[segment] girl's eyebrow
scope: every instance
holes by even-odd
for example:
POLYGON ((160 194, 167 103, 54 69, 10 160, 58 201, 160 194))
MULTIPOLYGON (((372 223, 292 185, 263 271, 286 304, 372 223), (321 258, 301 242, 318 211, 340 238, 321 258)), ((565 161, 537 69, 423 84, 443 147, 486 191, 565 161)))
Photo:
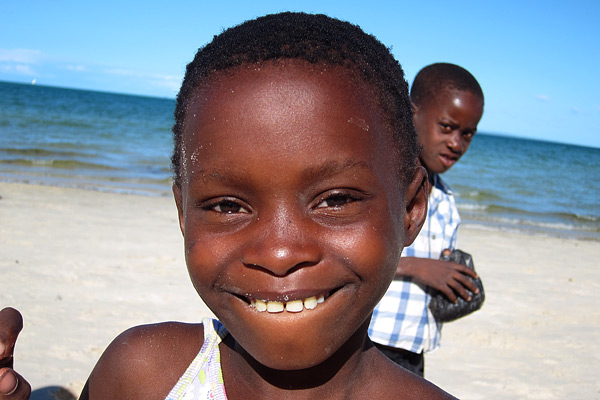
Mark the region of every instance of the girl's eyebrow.
POLYGON ((333 176, 347 171, 355 169, 370 170, 368 163, 364 161, 358 161, 350 159, 348 159, 341 161, 329 161, 319 166, 309 168, 302 172, 302 179, 309 182, 315 180, 333 176))
MULTIPOLYGON (((321 165, 310 167, 300 172, 300 177, 303 181, 310 182, 329 177, 351 170, 357 169, 366 170, 370 170, 368 163, 364 161, 358 161, 350 159, 339 161, 329 161, 321 165)), ((239 185, 248 183, 248 178, 247 174, 229 171, 225 174, 219 169, 201 169, 193 173, 203 182, 206 183, 210 181, 214 181, 225 184, 239 185)))
POLYGON ((206 183, 210 181, 214 181, 225 184, 237 184, 243 182, 244 178, 241 176, 238 177, 237 175, 229 173, 228 174, 224 174, 217 169, 201 169, 198 171, 194 171, 194 175, 197 175, 200 180, 204 183, 206 183))

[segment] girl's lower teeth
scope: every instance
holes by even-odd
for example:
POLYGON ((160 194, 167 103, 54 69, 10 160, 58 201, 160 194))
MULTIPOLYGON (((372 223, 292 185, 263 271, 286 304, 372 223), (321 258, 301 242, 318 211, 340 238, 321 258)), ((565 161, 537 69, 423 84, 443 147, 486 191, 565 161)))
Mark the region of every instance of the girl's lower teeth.
POLYGON ((297 300, 289 301, 285 303, 277 301, 270 301, 256 300, 252 299, 251 306, 256 308, 257 311, 262 312, 266 311, 270 313, 279 313, 285 310, 294 313, 303 311, 305 309, 311 310, 317 307, 318 304, 324 302, 324 296, 323 295, 316 297, 315 295, 304 300, 297 300))

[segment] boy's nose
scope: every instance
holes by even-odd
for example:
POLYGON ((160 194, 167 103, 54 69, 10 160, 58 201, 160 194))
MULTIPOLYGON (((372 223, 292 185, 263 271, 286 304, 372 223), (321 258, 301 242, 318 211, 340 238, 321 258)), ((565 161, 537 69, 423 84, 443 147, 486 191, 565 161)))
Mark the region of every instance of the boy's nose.
POLYGON ((454 132, 448 136, 447 145, 454 153, 456 153, 460 155, 463 153, 463 149, 460 132, 454 132))
POLYGON ((310 233, 310 222, 300 217, 292 217, 281 213, 270 218, 261 218, 256 224, 253 236, 243 251, 242 260, 244 264, 262 268, 277 276, 285 276, 300 268, 315 265, 320 261, 322 253, 315 235, 310 233))

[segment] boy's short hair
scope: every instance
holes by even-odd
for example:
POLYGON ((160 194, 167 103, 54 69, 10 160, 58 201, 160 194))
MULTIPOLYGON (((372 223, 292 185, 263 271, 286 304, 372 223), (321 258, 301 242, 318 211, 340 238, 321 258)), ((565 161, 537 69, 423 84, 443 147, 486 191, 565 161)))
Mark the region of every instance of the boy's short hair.
POLYGON ((410 92, 411 101, 416 105, 422 105, 444 90, 451 88, 470 92, 480 97, 483 104, 484 98, 483 92, 479 84, 472 74, 465 69, 457 65, 448 63, 435 63, 425 67, 419 71, 414 80, 410 92))
POLYGON ((245 22, 240 25, 227 29, 198 51, 193 61, 187 65, 185 76, 177 98, 173 130, 174 138, 174 152, 172 156, 172 166, 176 185, 181 186, 182 144, 182 135, 185 122, 186 107, 196 89, 202 85, 213 73, 245 64, 263 63, 270 60, 299 59, 315 64, 336 65, 347 67, 360 76, 363 81, 375 87, 377 96, 376 101, 393 132, 395 140, 398 144, 399 168, 405 181, 412 178, 418 153, 418 146, 412 119, 412 108, 403 70, 387 48, 373 36, 365 33, 358 26, 322 15, 286 12, 266 16, 245 22))

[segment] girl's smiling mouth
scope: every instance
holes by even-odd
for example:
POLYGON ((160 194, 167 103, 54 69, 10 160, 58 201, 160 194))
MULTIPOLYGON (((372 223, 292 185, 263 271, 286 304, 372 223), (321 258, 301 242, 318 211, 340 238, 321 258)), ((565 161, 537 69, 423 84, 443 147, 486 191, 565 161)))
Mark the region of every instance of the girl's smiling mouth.
POLYGON ((271 299, 261 298, 255 295, 242 295, 229 292, 249 305, 250 308, 254 308, 257 312, 280 313, 286 311, 292 313, 299 313, 305 310, 313 310, 320 304, 324 303, 329 297, 340 289, 340 288, 327 291, 321 291, 319 294, 306 296, 307 297, 299 296, 284 295, 276 296, 275 300, 270 295, 271 299))
POLYGON ((263 300, 251 298, 250 302, 250 306, 256 308, 257 312, 262 312, 266 311, 270 313, 276 313, 283 312, 284 310, 295 313, 303 311, 305 309, 311 310, 317 307, 317 305, 325 301, 325 295, 322 294, 318 296, 313 296, 303 299, 292 300, 284 302, 263 300))

